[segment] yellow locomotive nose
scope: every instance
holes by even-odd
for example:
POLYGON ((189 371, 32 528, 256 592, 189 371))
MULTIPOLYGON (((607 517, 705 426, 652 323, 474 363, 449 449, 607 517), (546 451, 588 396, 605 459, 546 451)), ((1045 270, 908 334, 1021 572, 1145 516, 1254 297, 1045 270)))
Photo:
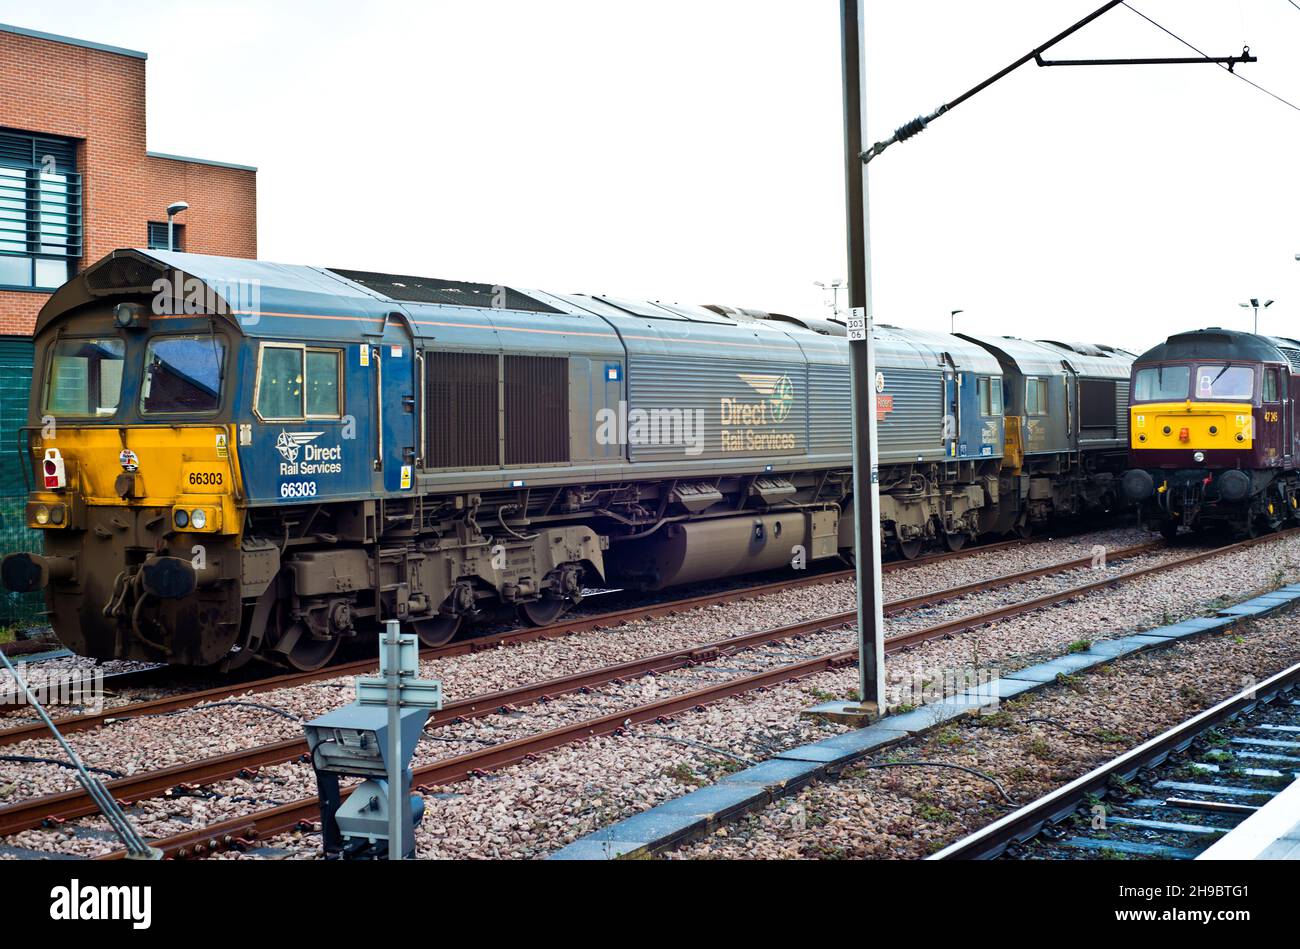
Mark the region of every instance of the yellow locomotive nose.
POLYGON ((1130 407, 1130 444, 1133 449, 1249 449, 1253 443, 1253 418, 1250 405, 1241 403, 1187 402, 1175 403, 1149 403, 1130 407))

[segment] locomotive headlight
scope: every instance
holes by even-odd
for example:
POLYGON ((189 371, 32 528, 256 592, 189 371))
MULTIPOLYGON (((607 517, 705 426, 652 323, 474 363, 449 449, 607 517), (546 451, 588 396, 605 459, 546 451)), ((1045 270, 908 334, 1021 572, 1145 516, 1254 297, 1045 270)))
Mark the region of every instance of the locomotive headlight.
POLYGON ((37 524, 42 525, 48 524, 50 519, 50 512, 48 507, 42 504, 37 506, 34 511, 34 519, 37 524))
POLYGON ((177 509, 174 513, 174 523, 177 528, 183 529, 189 524, 189 517, 188 512, 183 509, 177 509))
POLYGON ((65 508, 61 505, 55 505, 50 508, 49 515, 50 522, 54 525, 59 526, 64 523, 66 515, 65 508))
POLYGON ((207 519, 205 511, 200 508, 193 511, 190 518, 190 522, 195 529, 201 530, 206 527, 207 519))
POLYGON ((1193 455, 1194 462, 1201 463, 1205 461, 1205 455, 1203 451, 1196 451, 1193 455))

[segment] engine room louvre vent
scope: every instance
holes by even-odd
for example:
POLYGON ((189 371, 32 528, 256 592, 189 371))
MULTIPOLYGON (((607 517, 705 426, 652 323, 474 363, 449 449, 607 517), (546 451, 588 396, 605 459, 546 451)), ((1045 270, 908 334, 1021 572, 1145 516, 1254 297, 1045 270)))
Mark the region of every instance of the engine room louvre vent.
POLYGON ((91 293, 105 293, 132 290, 143 292, 152 292, 152 285, 157 278, 165 275, 165 269, 157 264, 144 261, 134 256, 116 256, 88 271, 85 276, 86 285, 91 293))
POLYGON ((527 311, 543 313, 557 313, 561 311, 508 287, 416 276, 396 275, 330 268, 330 272, 399 301, 527 311))
POLYGON ((570 451, 568 377, 568 359, 564 357, 548 357, 505 355, 504 362, 506 465, 567 463, 570 451))
POLYGON ((482 354, 428 351, 425 355, 427 395, 426 405, 428 457, 426 468, 495 467, 499 465, 498 380, 499 357, 494 354, 482 354))
POLYGON ((1079 381, 1080 425, 1083 429, 1102 428, 1113 428, 1115 424, 1117 391, 1116 382, 1112 380, 1092 380, 1084 379, 1079 381))

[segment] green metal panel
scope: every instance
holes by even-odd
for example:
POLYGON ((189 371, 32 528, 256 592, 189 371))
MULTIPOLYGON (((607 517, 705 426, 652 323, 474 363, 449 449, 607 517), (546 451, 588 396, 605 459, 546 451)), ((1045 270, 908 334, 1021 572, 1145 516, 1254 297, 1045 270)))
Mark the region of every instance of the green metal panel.
MULTIPOLYGON (((31 339, 22 337, 0 337, 0 554, 23 550, 39 552, 41 548, 40 534, 25 527, 24 505, 27 487, 22 473, 18 439, 20 428, 26 424, 33 365, 34 346, 31 339)), ((33 623, 44 608, 43 595, 19 595, 0 590, 0 625, 33 623)))

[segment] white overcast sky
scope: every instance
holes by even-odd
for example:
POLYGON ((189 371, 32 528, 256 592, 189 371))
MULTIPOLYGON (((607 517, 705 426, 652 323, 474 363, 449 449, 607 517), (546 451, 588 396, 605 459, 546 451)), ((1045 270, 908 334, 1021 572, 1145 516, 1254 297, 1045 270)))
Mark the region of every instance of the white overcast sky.
MULTIPOLYGON (((0 21, 147 51, 150 149, 258 165, 259 245, 262 258, 687 302, 718 302, 816 315, 827 311, 814 281, 845 275, 838 4, 830 0, 579 0, 238 2, 69 0, 46 4, 0 0, 0 21)), ((1217 324, 1249 328, 1250 315, 1236 304, 1252 296, 1277 299, 1260 324, 1266 332, 1300 336, 1300 115, 1209 64, 1192 66, 1043 69, 1027 66, 872 163, 871 199, 875 308, 878 321, 944 330, 951 309, 971 332, 1102 341, 1140 349, 1181 328, 1217 324)), ((1102 0, 868 0, 868 139, 950 99, 1098 6, 1102 0)), ((1287 0, 1131 0, 1135 6, 1214 56, 1236 53, 1247 43, 1261 61, 1240 72, 1300 105, 1300 11, 1287 0)), ((1185 49, 1121 6, 1056 49, 1068 58, 1184 55, 1185 49)))

